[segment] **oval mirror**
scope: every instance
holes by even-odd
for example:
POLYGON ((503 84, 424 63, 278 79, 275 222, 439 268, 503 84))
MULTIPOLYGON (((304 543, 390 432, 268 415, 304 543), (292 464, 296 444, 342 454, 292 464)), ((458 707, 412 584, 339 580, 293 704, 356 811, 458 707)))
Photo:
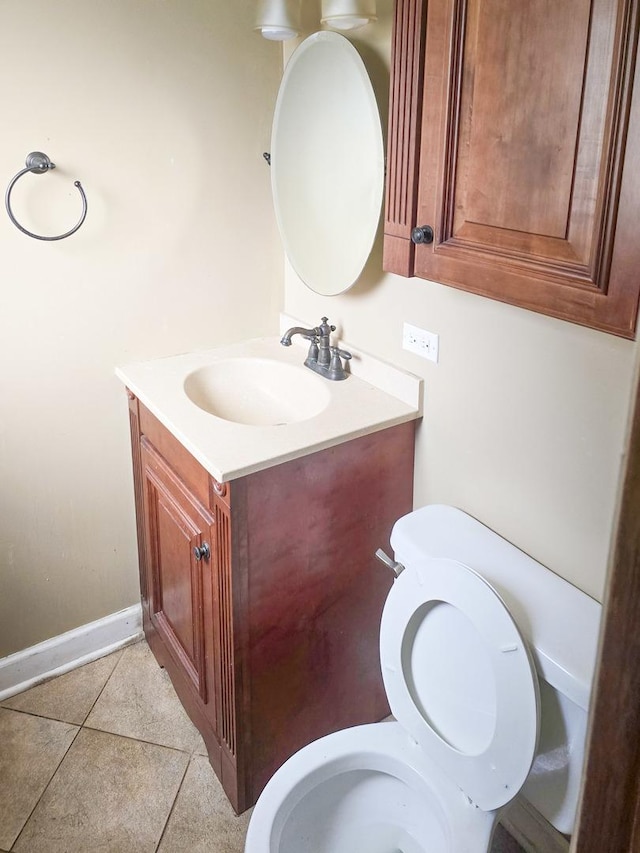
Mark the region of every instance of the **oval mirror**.
POLYGON ((363 62, 353 45, 344 37, 332 32, 318 32, 306 39, 293 54, 286 67, 276 103, 271 142, 271 179, 276 218, 286 254, 297 275, 312 290, 325 295, 335 295, 348 289, 360 275, 372 248, 379 221, 384 186, 384 153, 380 119, 374 92, 363 62))

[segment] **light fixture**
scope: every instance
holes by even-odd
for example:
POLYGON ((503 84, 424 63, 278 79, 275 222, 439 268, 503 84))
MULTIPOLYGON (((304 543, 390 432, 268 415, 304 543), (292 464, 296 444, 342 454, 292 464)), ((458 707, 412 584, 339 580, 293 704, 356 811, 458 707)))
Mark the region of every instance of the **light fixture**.
POLYGON ((255 29, 260 31, 263 37, 271 40, 282 41, 294 38, 301 32, 301 0, 258 0, 255 29))
POLYGON ((328 28, 340 30, 348 30, 358 28, 377 20, 375 0, 322 0, 322 8, 321 23, 328 28))

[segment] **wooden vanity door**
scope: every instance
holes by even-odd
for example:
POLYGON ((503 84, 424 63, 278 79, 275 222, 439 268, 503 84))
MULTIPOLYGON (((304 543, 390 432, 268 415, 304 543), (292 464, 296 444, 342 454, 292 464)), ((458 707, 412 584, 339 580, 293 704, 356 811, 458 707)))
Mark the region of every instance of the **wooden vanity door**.
POLYGON ((207 703, 207 683, 205 667, 205 627, 204 623, 205 583, 211 583, 211 549, 214 541, 213 518, 144 437, 141 441, 146 525, 149 562, 149 596, 151 621, 168 650, 203 701, 207 703), (200 559, 196 559, 194 549, 200 549, 200 559), (185 582, 185 572, 191 577, 185 582))
POLYGON ((638 140, 632 98, 638 23, 638 0, 396 0, 385 241, 385 269, 439 282, 632 338, 638 299, 638 240, 633 236, 640 192, 637 164, 638 140), (431 226, 435 239, 413 246, 409 241, 412 226, 431 226))

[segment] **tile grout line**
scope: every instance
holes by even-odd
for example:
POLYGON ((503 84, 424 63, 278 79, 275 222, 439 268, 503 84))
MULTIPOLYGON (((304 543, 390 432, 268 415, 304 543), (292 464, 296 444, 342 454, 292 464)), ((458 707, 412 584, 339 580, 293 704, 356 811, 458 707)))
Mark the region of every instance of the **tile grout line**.
POLYGON ((199 755, 199 753, 179 747, 171 746, 142 738, 102 729, 96 728, 92 726, 82 725, 81 728, 90 731, 140 743, 151 746, 172 751, 179 752, 185 755, 190 759, 194 755, 199 755))
POLYGON ((44 714, 34 712, 21 709, 8 708, 1 706, 2 710, 10 711, 16 714, 20 714, 33 717, 37 719, 41 719, 59 723, 79 728, 83 727, 81 723, 72 723, 66 720, 61 720, 57 718, 44 715, 44 714))
MULTIPOLYGON (((50 777, 47 783, 43 789, 34 806, 25 820, 18 834, 11 845, 11 851, 15 850, 15 845, 18 843, 19 839, 38 806, 42 798, 50 786, 59 769, 78 736, 82 728, 81 726, 77 726, 77 730, 68 747, 65 751, 50 777)), ((66 724, 70 726, 75 724, 66 724)))
POLYGON ((126 652, 126 648, 120 655, 118 660, 109 675, 105 681, 96 698, 92 704, 89 710, 84 717, 82 722, 80 725, 84 729, 86 721, 104 692, 107 686, 120 664, 126 652))
POLYGON ((194 753, 192 753, 188 760, 173 801, 165 822, 157 844, 154 849, 154 853, 157 853, 164 837, 169 823, 175 808, 178 798, 183 786, 188 770, 191 765, 191 763, 194 753))

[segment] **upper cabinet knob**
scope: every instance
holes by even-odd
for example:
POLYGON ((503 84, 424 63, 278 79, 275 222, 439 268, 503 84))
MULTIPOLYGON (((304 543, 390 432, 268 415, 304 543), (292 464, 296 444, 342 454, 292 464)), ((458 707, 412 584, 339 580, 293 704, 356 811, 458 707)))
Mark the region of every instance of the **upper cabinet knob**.
POLYGON ((428 244, 433 242, 434 234, 432 227, 428 225, 415 228, 411 231, 411 239, 414 244, 428 244))

